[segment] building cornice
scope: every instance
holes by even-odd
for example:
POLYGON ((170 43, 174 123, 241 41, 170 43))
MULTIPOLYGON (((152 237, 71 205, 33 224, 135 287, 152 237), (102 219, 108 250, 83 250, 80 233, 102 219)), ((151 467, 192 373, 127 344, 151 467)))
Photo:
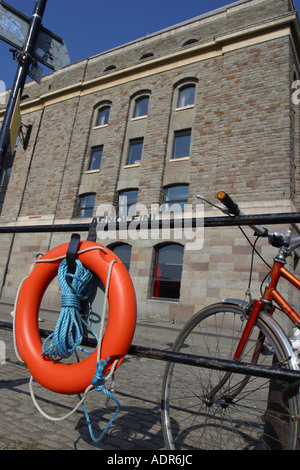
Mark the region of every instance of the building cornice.
MULTIPOLYGON (((100 75, 92 79, 80 82, 42 95, 34 99, 28 99, 21 103, 21 110, 22 114, 26 114, 43 109, 44 107, 68 100, 100 91, 129 82, 174 69, 222 55, 232 51, 280 38, 286 36, 290 36, 296 44, 296 50, 299 50, 300 36, 299 20, 296 12, 292 12, 279 17, 228 33, 222 34, 215 36, 208 41, 202 42, 186 48, 178 49, 167 54, 141 62, 135 63, 125 68, 115 70, 111 72, 100 75)), ((77 66, 80 62, 63 69, 65 73, 69 67, 71 73, 72 67, 77 66)), ((0 110, 0 120, 3 119, 5 109, 0 110)), ((84 63, 90 59, 85 59, 84 63)))

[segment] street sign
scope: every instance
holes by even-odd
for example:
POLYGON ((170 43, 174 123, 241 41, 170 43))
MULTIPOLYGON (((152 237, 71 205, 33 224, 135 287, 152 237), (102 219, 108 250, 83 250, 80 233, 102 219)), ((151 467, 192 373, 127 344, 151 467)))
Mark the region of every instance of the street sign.
POLYGON ((63 40, 49 31, 42 27, 41 26, 34 48, 33 54, 33 58, 53 70, 58 70, 70 64, 70 60, 67 48, 63 40))
MULTIPOLYGON (((39 62, 54 70, 58 70, 70 64, 69 56, 64 41, 53 33, 42 27, 42 20, 46 5, 47 0, 36 0, 34 11, 30 19, 1 0, 0 1, 0 38, 15 48, 14 56, 17 58, 18 66, 14 83, 8 101, 0 131, 0 176, 3 169, 3 165, 5 154, 5 147, 7 142, 9 130, 12 132, 11 139, 13 142, 18 124, 18 120, 12 121, 13 113, 17 114, 14 119, 18 119, 17 106, 18 94, 21 98, 28 74, 31 73, 31 77, 38 82, 41 80, 42 70, 35 62, 39 62)), ((27 143, 29 138, 30 133, 27 133, 28 138, 27 143)))
POLYGON ((31 21, 26 16, 14 9, 8 5, 1 1, 0 4, 0 38, 12 46, 18 49, 22 48, 26 39, 29 29, 29 25, 28 21, 31 21))
MULTIPOLYGON (((32 58, 53 70, 58 70, 70 64, 70 60, 66 45, 63 40, 42 26, 41 26, 32 54, 32 58)), ((26 39, 28 35, 31 20, 27 16, 23 14, 4 2, 0 0, 0 39, 1 39, 15 48, 20 50, 24 47, 26 39)))
POLYGON ((36 61, 30 64, 30 65, 28 74, 30 78, 39 84, 41 83, 42 75, 43 71, 41 67, 39 67, 36 61))

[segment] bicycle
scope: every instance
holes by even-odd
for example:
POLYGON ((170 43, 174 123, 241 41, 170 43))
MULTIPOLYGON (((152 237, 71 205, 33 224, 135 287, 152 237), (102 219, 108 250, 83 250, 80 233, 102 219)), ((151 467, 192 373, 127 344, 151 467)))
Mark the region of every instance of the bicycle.
MULTIPOLYGON (((300 398, 298 384, 293 393, 282 394, 282 390, 286 390, 286 383, 282 385, 272 379, 209 368, 195 367, 172 362, 167 362, 162 386, 161 409, 162 427, 166 449, 221 449, 225 450, 250 449, 297 449, 298 445, 300 398)), ((252 365, 299 370, 298 361, 290 340, 273 317, 274 308, 278 308, 288 316, 296 326, 300 328, 300 317, 284 299, 277 290, 278 281, 282 277, 300 291, 300 281, 285 268, 287 258, 300 244, 300 237, 292 238, 292 230, 281 233, 270 231, 262 226, 250 226, 258 237, 265 237, 273 247, 279 248, 260 300, 243 301, 231 299, 204 308, 187 321, 174 343, 171 351, 216 359, 225 359, 252 365)), ((227 193, 219 192, 218 199, 222 202, 222 206, 215 204, 202 196, 198 197, 230 216, 238 217, 245 215, 227 193)), ((251 274, 253 269, 253 256, 256 251, 253 243, 251 274)))

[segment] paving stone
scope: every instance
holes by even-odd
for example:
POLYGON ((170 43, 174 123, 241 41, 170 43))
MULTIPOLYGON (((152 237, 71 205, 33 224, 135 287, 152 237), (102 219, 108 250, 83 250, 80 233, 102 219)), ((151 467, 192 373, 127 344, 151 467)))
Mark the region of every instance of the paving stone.
MULTIPOLYGON (((91 439, 85 417, 81 406, 74 414, 64 421, 56 422, 49 421, 40 414, 32 402, 29 390, 30 371, 17 358, 14 351, 12 330, 8 329, 0 329, 0 341, 4 341, 6 354, 5 363, 0 365, 0 387, 1 391, 0 408, 1 412, 0 431, 0 449, 69 450, 164 450, 164 445, 160 421, 160 399, 162 379, 165 362, 128 355, 116 373, 116 390, 115 395, 121 403, 121 410, 101 442, 96 443, 91 439)), ((171 325, 170 330, 159 328, 159 324, 150 326, 143 325, 137 329, 134 341, 135 345, 169 348, 177 334, 177 329, 171 325)), ((110 402, 109 407, 105 408, 105 395, 95 391, 87 396, 86 405, 92 422, 94 434, 98 437, 115 411, 114 403, 110 402)), ((36 384, 34 388, 41 407, 49 413, 61 416, 69 412, 77 401, 73 397, 54 394, 36 384)), ((8 321, 2 316, 0 311, 0 321, 8 321)))

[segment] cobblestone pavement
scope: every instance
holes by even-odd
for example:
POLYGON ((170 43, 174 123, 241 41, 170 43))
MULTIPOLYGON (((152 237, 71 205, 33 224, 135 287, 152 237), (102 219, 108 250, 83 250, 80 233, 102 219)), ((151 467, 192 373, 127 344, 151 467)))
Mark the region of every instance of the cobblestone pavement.
MULTIPOLYGON (((29 390, 30 373, 24 364, 18 361, 14 351, 12 330, 0 328, 0 378, 1 398, 0 449, 73 450, 164 450, 164 445, 161 428, 160 413, 160 393, 165 363, 157 360, 127 356, 116 373, 116 389, 115 395, 121 403, 120 411, 101 443, 96 443, 91 439, 82 407, 65 420, 57 422, 50 421, 41 415, 33 404, 29 390)), ((171 325, 164 329, 158 325, 137 325, 133 345, 150 346, 162 349, 169 349, 177 334, 178 327, 171 325)), ((105 408, 105 395, 101 392, 92 391, 88 395, 86 402, 95 436, 98 437, 115 412, 115 405, 113 401, 105 408)), ((77 396, 67 396, 55 394, 35 384, 35 392, 42 409, 51 416, 65 416, 78 402, 77 396)), ((0 321, 11 321, 9 316, 0 312, 0 321)), ((40 327, 48 329, 47 317, 40 327)))

